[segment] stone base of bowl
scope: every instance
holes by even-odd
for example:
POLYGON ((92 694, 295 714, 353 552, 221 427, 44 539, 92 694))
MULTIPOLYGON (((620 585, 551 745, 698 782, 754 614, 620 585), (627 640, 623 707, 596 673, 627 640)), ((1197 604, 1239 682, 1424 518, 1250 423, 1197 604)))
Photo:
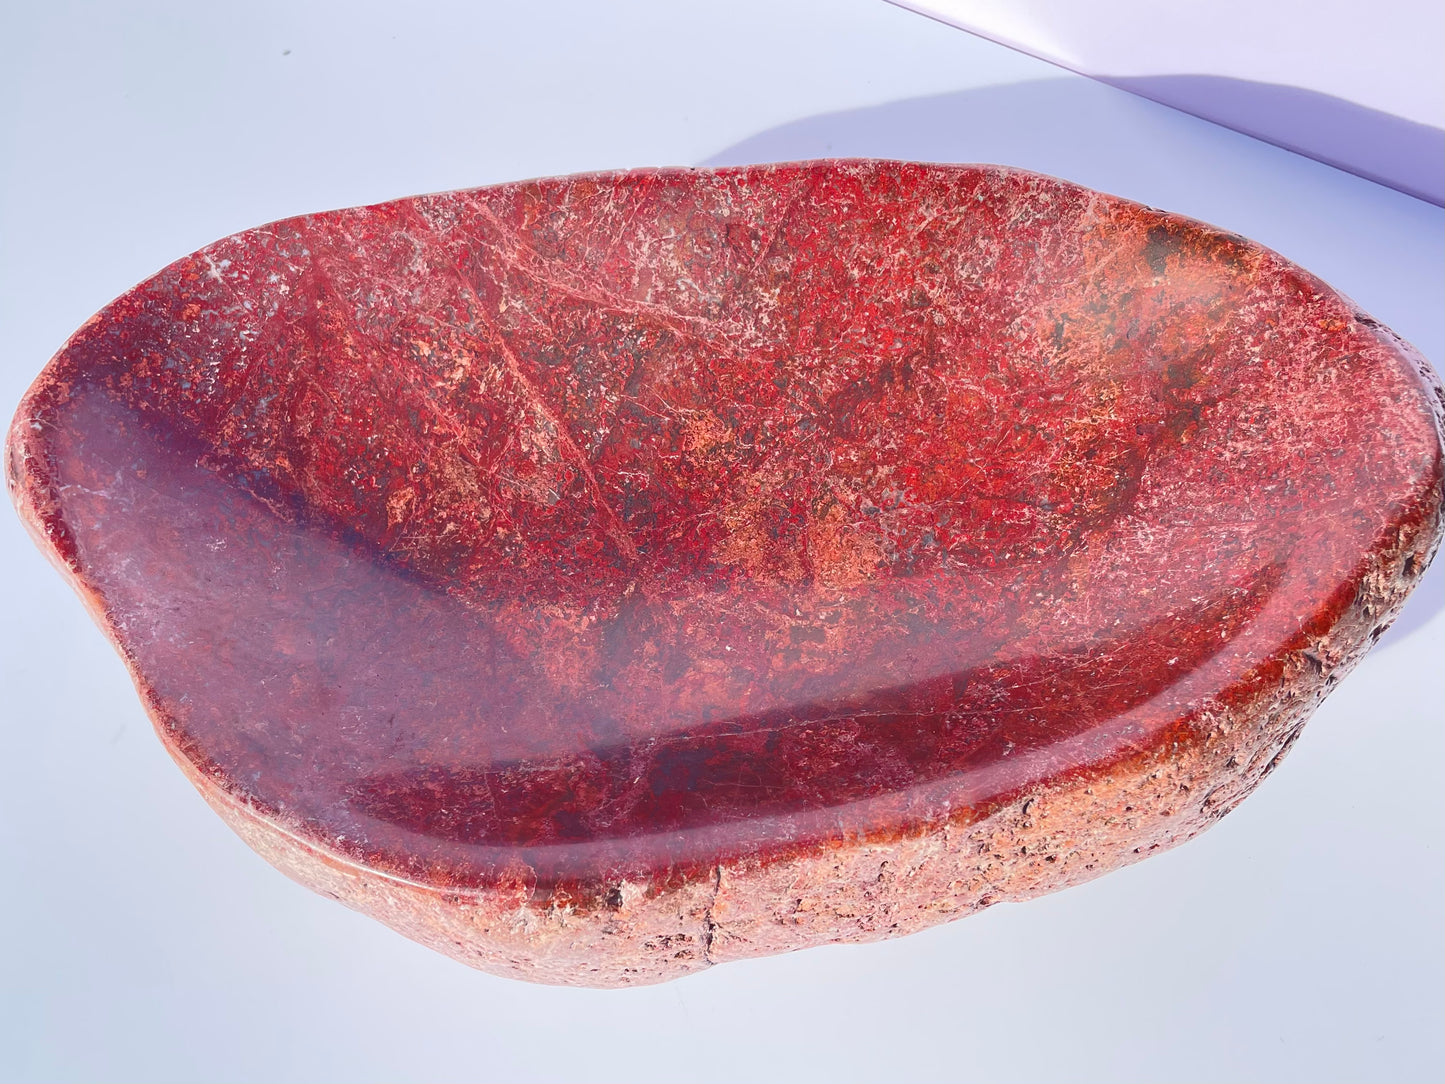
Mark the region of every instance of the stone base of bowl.
POLYGON ((617 987, 663 982, 716 964, 826 944, 865 942, 906 935, 1006 902, 1023 901, 1086 881, 1192 839, 1234 808, 1277 767, 1320 702, 1381 635, 1430 561, 1415 552, 1416 538, 1402 539, 1362 579, 1363 588, 1333 628, 1293 653, 1281 669, 1274 695, 1195 717, 1150 748, 1106 767, 1083 772, 985 809, 966 809, 946 823, 891 838, 840 839, 823 848, 765 862, 745 856, 672 883, 618 881, 583 891, 537 891, 524 879, 480 889, 450 891, 385 875, 315 847, 228 795, 177 754, 175 760, 215 811, 249 846, 287 876, 471 967, 506 977, 563 985, 617 987))

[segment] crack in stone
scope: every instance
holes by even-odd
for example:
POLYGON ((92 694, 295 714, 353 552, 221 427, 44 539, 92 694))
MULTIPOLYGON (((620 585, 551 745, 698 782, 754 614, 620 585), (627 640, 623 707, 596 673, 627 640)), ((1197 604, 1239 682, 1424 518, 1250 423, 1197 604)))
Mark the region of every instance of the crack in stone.
POLYGON ((704 913, 704 925, 702 941, 703 958, 708 965, 712 965, 718 962, 713 958, 712 949, 716 931, 718 926, 713 917, 713 910, 721 890, 722 867, 720 864, 714 867, 713 876, 713 890, 704 913))
POLYGON ((556 259, 545 256, 515 230, 504 223, 489 207, 479 206, 477 210, 495 229, 504 245, 488 246, 503 263, 534 281, 562 292, 574 299, 633 316, 652 319, 680 336, 716 347, 719 339, 724 346, 724 355, 737 357, 735 347, 718 321, 699 315, 688 315, 664 304, 622 297, 602 283, 563 265, 556 259))
POLYGON ((543 394, 526 372, 520 360, 507 344, 499 329, 492 324, 488 313, 482 308, 480 299, 457 271, 457 277, 476 305, 478 320, 483 326, 481 336, 459 326, 455 329, 463 336, 483 348, 489 347, 502 359, 505 369, 527 405, 551 426, 557 442, 583 476, 589 494, 602 520, 602 528, 631 566, 636 566, 639 556, 636 543, 622 519, 607 501, 590 460, 559 414, 546 400, 543 394))

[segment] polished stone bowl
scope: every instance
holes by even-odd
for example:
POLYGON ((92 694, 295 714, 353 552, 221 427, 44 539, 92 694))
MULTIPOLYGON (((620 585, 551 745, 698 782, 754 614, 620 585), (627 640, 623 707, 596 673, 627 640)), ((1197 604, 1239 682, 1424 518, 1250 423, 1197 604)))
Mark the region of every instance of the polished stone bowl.
POLYGON ((1248 240, 1055 179, 994 167, 829 161, 725 170, 654 170, 517 183, 292 219, 229 237, 173 264, 86 323, 36 381, 10 430, 8 472, 20 513, 123 654, 165 746, 211 804, 257 851, 295 878, 471 965, 538 981, 607 985, 661 980, 720 961, 826 942, 886 937, 1081 881, 1191 837, 1237 804, 1277 763, 1316 704, 1387 625, 1439 544, 1442 494, 1441 389, 1420 355, 1315 278, 1248 240))

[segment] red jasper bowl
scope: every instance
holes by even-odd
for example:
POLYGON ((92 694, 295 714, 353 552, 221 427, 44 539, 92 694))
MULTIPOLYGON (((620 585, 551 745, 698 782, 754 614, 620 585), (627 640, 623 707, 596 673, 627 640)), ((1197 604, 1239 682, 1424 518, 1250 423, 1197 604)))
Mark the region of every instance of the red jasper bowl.
POLYGON ((998 167, 836 161, 716 170, 654 170, 517 183, 300 217, 231 236, 177 262, 102 310, 54 358, 23 401, 7 442, 10 486, 22 516, 121 651, 166 747, 212 806, 258 851, 293 877, 470 964, 531 980, 601 985, 656 981, 724 960, 826 942, 886 937, 1080 881, 1193 836, 1240 801, 1279 761, 1312 709, 1388 623, 1439 544, 1442 494, 1441 391, 1421 356, 1318 280, 1249 240, 1058 180, 998 167))

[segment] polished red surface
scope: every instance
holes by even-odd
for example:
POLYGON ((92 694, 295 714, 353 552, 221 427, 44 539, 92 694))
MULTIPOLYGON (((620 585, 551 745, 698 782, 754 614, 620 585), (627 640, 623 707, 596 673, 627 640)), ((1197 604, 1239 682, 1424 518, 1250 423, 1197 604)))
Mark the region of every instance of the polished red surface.
POLYGON ((1427 380, 1385 334, 1317 281, 1255 244, 1052 179, 997 168, 824 163, 718 171, 657 171, 524 183, 292 219, 217 242, 125 295, 77 334, 27 401, 12 437, 12 471, 28 488, 45 537, 101 610, 170 746, 222 788, 297 836, 391 874, 438 885, 599 883, 616 875, 685 880, 735 854, 767 855, 913 829, 1188 735, 1213 705, 1242 701, 1281 681, 1281 659, 1353 600, 1367 555, 1437 513, 1442 460, 1427 380))

